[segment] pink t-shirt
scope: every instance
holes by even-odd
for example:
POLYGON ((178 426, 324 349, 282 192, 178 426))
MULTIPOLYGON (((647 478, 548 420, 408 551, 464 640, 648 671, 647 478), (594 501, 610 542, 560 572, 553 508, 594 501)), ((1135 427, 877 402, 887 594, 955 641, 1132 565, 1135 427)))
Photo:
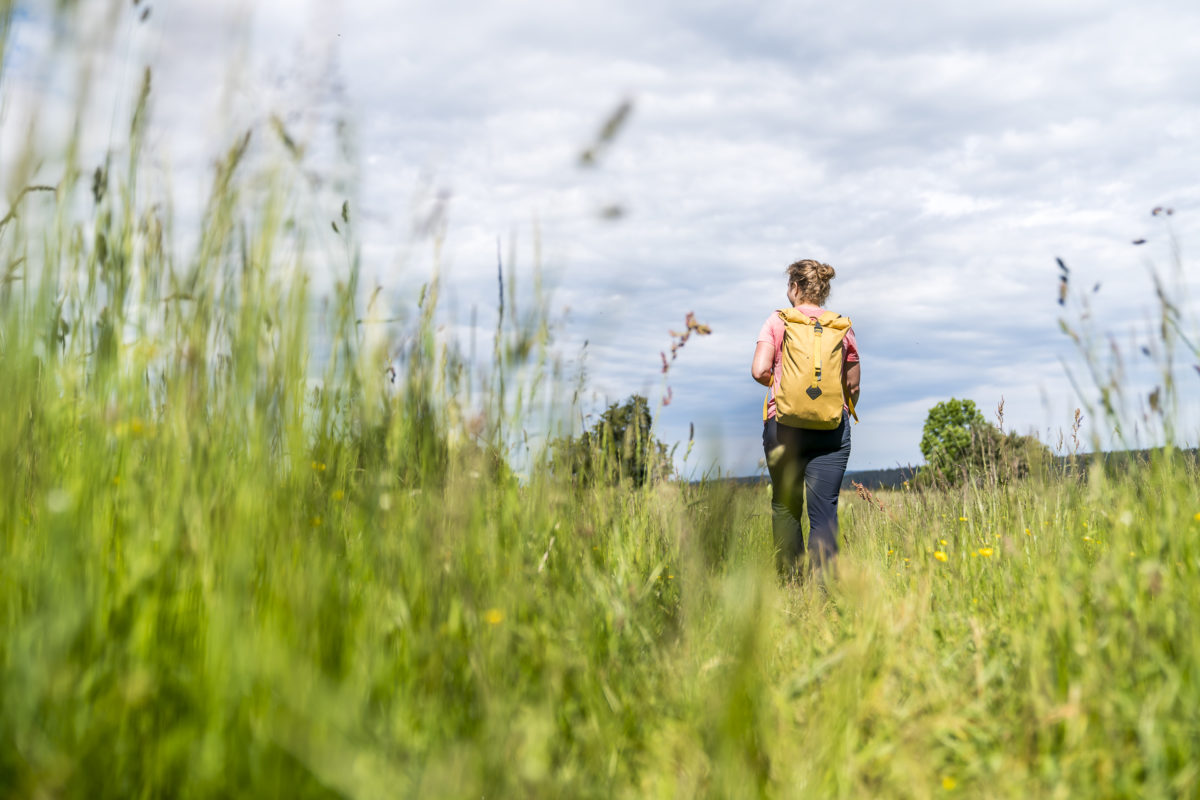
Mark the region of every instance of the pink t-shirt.
MULTIPOLYGON (((766 418, 771 419, 776 415, 774 395, 778 388, 781 358, 781 351, 784 338, 785 324, 776 311, 772 312, 765 322, 756 341, 772 344, 774 351, 773 384, 767 404, 766 418)), ((843 340, 844 366, 860 360, 853 328, 848 328, 843 340)), ((814 305, 803 304, 794 307, 815 320, 828 310, 814 305)))

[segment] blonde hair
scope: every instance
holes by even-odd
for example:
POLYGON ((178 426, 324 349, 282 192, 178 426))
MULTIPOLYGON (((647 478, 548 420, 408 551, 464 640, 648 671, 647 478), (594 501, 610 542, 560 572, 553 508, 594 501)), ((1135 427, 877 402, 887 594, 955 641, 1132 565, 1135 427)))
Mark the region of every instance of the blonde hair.
POLYGON ((789 290, 793 285, 797 288, 801 300, 807 301, 818 306, 824 305, 830 293, 830 282, 836 275, 835 269, 830 265, 811 259, 804 259, 791 264, 786 270, 789 280, 789 290))

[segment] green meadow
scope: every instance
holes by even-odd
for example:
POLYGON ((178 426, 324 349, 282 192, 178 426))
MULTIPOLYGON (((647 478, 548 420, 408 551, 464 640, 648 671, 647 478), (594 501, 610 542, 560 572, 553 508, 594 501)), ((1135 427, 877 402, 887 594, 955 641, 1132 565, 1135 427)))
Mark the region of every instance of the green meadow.
POLYGON ((545 391, 566 380, 555 363, 547 298, 535 292, 502 319, 478 364, 439 334, 438 235, 426 242, 428 281, 401 312, 404 323, 375 323, 372 287, 362 285, 354 206, 339 200, 315 214, 298 147, 280 123, 226 141, 194 230, 176 231, 167 201, 145 185, 143 138, 154 95, 147 71, 121 145, 104 164, 80 163, 77 147, 41 154, 32 139, 21 169, 5 176, 0 221, 0 795, 15 797, 1187 797, 1200 795, 1200 485, 1195 462, 1168 448, 1134 469, 1087 468, 944 488, 842 496, 842 554, 828 582, 780 583, 774 568, 767 490, 717 481, 583 484, 549 468, 547 453, 514 454, 523 429, 553 424, 545 391), (335 276, 328 293, 313 289, 315 274, 335 276))

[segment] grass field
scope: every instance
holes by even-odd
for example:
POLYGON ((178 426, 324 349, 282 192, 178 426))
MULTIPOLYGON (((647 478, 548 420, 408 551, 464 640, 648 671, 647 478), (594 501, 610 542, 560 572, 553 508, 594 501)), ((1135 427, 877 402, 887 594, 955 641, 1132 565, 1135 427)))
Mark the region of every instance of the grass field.
POLYGON ((331 455, 274 447, 251 399, 223 397, 243 413, 206 421, 167 402, 160 411, 62 389, 27 350, 6 347, 2 450, 6 480, 3 499, 0 780, 13 796, 843 796, 1187 796, 1196 794, 1200 655, 1194 613, 1200 600, 1200 520, 1194 471, 1165 457, 1137 476, 879 497, 884 508, 846 496, 840 573, 826 594, 809 585, 780 586, 774 575, 764 490, 710 485, 576 490, 539 475, 525 485, 487 478, 487 465, 451 454, 444 480, 403 482, 388 457, 366 468, 350 443, 333 441, 331 455))
POLYGON ((1164 797, 1200 795, 1200 485, 1194 464, 1164 450, 1141 470, 933 491, 843 497, 841 558, 828 588, 777 581, 764 488, 662 481, 649 486, 581 487, 532 464, 520 481, 504 465, 517 430, 538 418, 544 382, 554 379, 544 312, 501 319, 485 379, 436 333, 437 278, 412 302, 402 343, 372 334, 350 206, 318 218, 283 129, 229 142, 189 250, 180 253, 165 207, 138 182, 149 73, 124 151, 102 168, 30 154, 28 181, 4 196, 0 254, 0 794, 15 797, 1080 797, 1164 797), (338 276, 329 298, 312 298, 305 275, 320 268, 338 276), (347 242, 332 266, 319 235, 347 242), (396 353, 401 373, 393 385, 382 366, 396 353), (49 162, 59 173, 44 189, 35 179, 49 162))

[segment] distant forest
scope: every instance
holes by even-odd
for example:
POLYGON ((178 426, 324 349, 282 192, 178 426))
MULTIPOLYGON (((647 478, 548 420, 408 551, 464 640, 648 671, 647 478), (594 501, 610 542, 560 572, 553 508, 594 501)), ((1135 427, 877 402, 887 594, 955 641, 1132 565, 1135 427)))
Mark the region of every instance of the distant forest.
MULTIPOLYGON (((1107 468, 1115 470, 1124 470, 1147 463, 1152 454, 1159 451, 1153 449, 1093 453, 1081 453, 1075 456, 1055 456, 1052 461, 1056 471, 1066 474, 1073 472, 1085 472, 1097 458, 1101 459, 1107 468)), ((920 469, 919 464, 885 469, 849 471, 845 474, 841 488, 845 490, 854 489, 853 483, 858 483, 868 489, 900 489, 906 480, 911 480, 920 469)), ((737 483, 755 484, 768 482, 768 475, 764 475, 729 479, 737 483)), ((1200 464, 1200 450, 1192 449, 1177 451, 1193 464, 1200 464)))

